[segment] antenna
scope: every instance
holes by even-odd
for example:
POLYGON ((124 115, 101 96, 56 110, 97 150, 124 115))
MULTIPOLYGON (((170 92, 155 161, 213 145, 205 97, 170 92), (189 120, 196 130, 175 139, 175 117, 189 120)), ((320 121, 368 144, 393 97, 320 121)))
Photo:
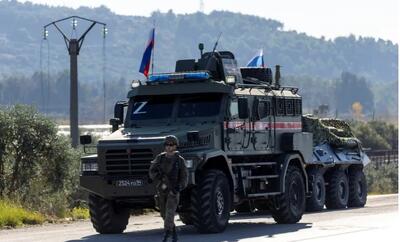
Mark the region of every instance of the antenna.
POLYGON ((213 51, 214 53, 218 44, 218 42, 222 34, 222 32, 220 32, 216 42, 215 43, 212 53, 213 51))
POLYGON ((280 65, 276 65, 275 68, 275 86, 279 88, 280 86, 280 81, 281 77, 280 70, 280 65))
MULTIPOLYGON (((66 18, 65 18, 54 21, 44 26, 44 37, 47 35, 46 31, 49 26, 54 26, 62 36, 63 38, 70 56, 70 133, 72 141, 72 147, 75 148, 78 146, 78 137, 79 133, 78 120, 78 59, 77 57, 82 46, 84 40, 89 31, 97 24, 101 25, 105 28, 106 24, 101 22, 77 16, 71 16, 66 18), (57 24, 66 21, 72 19, 72 32, 71 34, 72 38, 68 38, 65 34, 60 28, 57 24), (77 19, 91 23, 90 25, 82 35, 78 38, 76 35, 77 19)), ((104 29, 103 34, 105 35, 106 31, 104 29)))

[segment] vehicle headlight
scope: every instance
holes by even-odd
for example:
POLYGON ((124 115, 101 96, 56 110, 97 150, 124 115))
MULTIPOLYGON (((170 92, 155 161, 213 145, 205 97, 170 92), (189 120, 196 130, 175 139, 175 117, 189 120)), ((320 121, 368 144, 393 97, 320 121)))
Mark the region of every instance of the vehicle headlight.
POLYGON ((97 172, 98 170, 98 163, 96 162, 88 162, 86 163, 82 163, 82 164, 81 168, 82 172, 97 172))
POLYGON ((133 80, 131 84, 131 87, 134 88, 135 88, 141 85, 140 81, 138 80, 133 80))
POLYGON ((185 166, 188 168, 192 168, 193 166, 193 160, 189 159, 187 160, 185 160, 185 166))
POLYGON ((226 83, 230 84, 234 84, 236 80, 235 76, 227 76, 226 79, 226 83))

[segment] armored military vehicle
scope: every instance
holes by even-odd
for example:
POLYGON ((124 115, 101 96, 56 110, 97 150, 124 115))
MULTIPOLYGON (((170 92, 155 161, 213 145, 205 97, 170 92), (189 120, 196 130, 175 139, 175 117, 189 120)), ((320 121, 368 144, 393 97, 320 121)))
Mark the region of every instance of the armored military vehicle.
MULTIPOLYGON (((183 223, 194 226, 201 232, 209 233, 222 232, 228 224, 231 212, 250 212, 254 210, 269 210, 277 223, 297 223, 305 211, 319 211, 323 209, 339 209, 347 207, 360 207, 365 206, 367 191, 363 167, 369 161, 357 139, 353 137, 347 124, 338 120, 321 119, 302 115, 302 99, 297 88, 284 86, 280 82, 280 67, 276 66, 274 75, 270 68, 238 68, 233 52, 225 51, 202 52, 199 59, 177 60, 175 72, 150 75, 146 81, 134 81, 125 101, 116 102, 114 117, 110 121, 113 128, 112 134, 99 140, 97 144, 97 154, 84 156, 81 160, 82 170, 80 181, 81 187, 89 192, 89 204, 91 220, 98 233, 122 233, 127 226, 130 208, 156 208, 155 189, 148 176, 148 170, 151 162, 163 149, 164 136, 176 135, 180 142, 178 149, 185 159, 189 174, 189 186, 182 192, 178 213, 183 223)), ((81 136, 81 144, 91 143, 91 136, 81 136)))

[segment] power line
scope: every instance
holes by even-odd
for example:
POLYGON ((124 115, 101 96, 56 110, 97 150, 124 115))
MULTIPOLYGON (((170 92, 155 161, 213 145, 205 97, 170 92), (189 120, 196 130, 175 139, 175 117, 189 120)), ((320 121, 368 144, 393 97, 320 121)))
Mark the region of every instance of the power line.
POLYGON ((49 106, 50 108, 50 44, 48 40, 47 41, 47 82, 46 80, 47 86, 47 90, 46 106, 46 113, 48 113, 50 109, 49 106))
POLYGON ((49 91, 50 71, 50 44, 47 38, 48 36, 48 32, 49 31, 45 30, 44 31, 43 37, 40 44, 40 78, 41 98, 41 107, 44 113, 47 114, 48 112, 49 95, 49 91), (44 45, 46 42, 47 52, 47 67, 46 78, 44 75, 45 71, 44 70, 43 61, 44 57, 43 51, 44 53, 44 45))
POLYGON ((40 63, 40 91, 41 97, 40 101, 41 105, 41 108, 44 108, 44 88, 43 71, 43 42, 47 40, 45 37, 41 40, 40 47, 40 51, 39 55, 40 63))

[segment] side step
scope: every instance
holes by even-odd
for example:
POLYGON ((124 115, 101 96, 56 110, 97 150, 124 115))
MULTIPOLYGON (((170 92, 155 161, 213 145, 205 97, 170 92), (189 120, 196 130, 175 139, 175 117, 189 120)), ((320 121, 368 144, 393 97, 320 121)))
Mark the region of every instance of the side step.
POLYGON ((232 166, 234 169, 239 181, 238 186, 238 190, 241 197, 247 198, 266 197, 280 194, 279 187, 279 174, 277 165, 281 164, 277 162, 260 161, 262 162, 253 162, 233 163, 232 166), (253 171, 258 169, 262 169, 258 172, 254 173, 253 171), (252 186, 256 186, 253 190, 252 186))

